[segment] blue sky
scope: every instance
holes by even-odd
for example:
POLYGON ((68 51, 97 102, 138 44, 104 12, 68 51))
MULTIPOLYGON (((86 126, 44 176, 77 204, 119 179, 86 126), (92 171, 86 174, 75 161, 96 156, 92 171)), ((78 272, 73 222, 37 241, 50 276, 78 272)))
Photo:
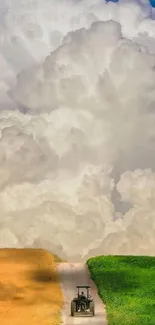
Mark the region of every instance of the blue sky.
POLYGON ((150 0, 150 5, 151 3, 152 7, 155 7, 155 0, 150 0))
MULTIPOLYGON (((155 0, 149 0, 152 7, 155 7, 155 0)), ((112 2, 119 2, 119 0, 106 0, 107 2, 111 1, 112 2)))

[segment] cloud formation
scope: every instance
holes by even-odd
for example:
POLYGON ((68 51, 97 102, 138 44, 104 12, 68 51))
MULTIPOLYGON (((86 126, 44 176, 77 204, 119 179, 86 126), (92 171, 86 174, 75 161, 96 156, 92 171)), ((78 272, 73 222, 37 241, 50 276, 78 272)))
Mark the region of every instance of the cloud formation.
MULTIPOLYGON (((141 6, 135 2, 106 3, 99 1, 45 1, 43 9, 41 1, 23 2, 21 6, 14 0, 11 11, 4 11, 1 27, 3 31, 0 49, 2 70, 0 89, 0 119, 0 205, 1 209, 0 228, 0 247, 38 247, 47 248, 62 257, 72 260, 81 260, 92 254, 154 254, 154 206, 155 184, 154 167, 155 151, 154 146, 155 138, 154 121, 155 85, 154 22, 149 16, 151 7, 147 4, 141 6), (55 18, 51 20, 53 7, 55 10, 55 18), (15 47, 11 44, 15 38, 17 42, 15 47), (65 5, 68 9, 63 16, 65 5), (132 19, 126 19, 127 13, 132 19), (17 36, 17 31, 20 25, 20 32, 17 36)), ((3 4, 6 10, 7 2, 3 4)))

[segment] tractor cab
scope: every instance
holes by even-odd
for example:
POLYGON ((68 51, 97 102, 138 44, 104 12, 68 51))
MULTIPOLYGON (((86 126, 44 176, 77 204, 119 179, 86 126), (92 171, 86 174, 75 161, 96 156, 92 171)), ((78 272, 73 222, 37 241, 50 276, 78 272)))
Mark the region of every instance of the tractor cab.
POLYGON ((95 308, 93 298, 91 297, 90 290, 90 286, 76 286, 77 290, 77 297, 72 299, 71 304, 71 316, 73 316, 77 315, 82 314, 90 316, 94 316, 95 312, 95 308))
POLYGON ((84 297, 88 300, 90 300, 91 295, 90 294, 90 286, 76 286, 77 288, 77 293, 78 299, 82 298, 82 293, 83 295, 83 299, 84 297), (80 293, 80 289, 82 289, 81 291, 80 293))

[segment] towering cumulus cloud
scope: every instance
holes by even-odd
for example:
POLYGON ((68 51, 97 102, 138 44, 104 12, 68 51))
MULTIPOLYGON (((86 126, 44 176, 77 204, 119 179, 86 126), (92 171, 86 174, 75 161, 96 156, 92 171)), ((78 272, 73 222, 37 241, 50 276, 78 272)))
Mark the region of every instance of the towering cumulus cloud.
POLYGON ((93 0, 73 1, 66 0, 60 1, 18 1, 12 0, 8 11, 8 1, 4 2, 1 11, 1 21, 0 64, 2 68, 0 78, 0 207, 1 211, 0 224, 0 247, 40 247, 48 249, 69 260, 82 260, 93 254, 155 254, 155 127, 155 22, 151 18, 151 9, 149 2, 141 3, 122 1, 116 3, 93 0))

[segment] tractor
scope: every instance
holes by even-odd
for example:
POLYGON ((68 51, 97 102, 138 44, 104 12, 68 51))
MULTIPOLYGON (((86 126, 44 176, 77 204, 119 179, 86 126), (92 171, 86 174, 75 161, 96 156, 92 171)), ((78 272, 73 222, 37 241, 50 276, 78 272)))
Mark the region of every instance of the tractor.
POLYGON ((81 316, 79 315, 88 316, 94 316, 95 314, 95 306, 94 301, 90 294, 90 286, 76 286, 77 290, 77 297, 73 298, 73 299, 71 302, 71 316, 81 316), (80 294, 80 289, 82 289, 86 290, 86 295, 82 294, 80 294))

